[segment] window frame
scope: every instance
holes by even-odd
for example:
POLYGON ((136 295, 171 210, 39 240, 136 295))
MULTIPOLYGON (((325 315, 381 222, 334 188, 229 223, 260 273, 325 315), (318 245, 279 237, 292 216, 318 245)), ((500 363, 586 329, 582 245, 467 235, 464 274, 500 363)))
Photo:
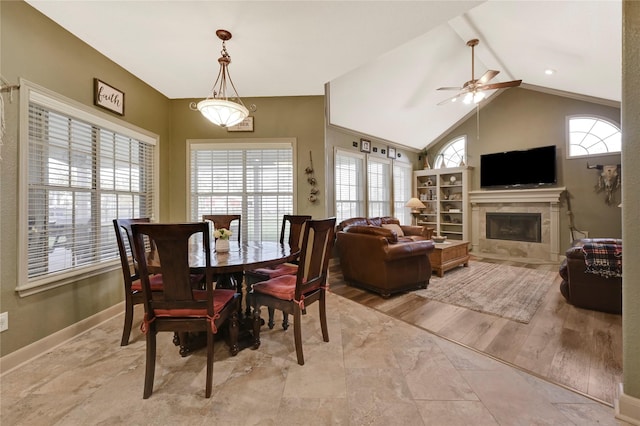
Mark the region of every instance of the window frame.
POLYGON ((338 222, 354 217, 371 217, 369 195, 369 183, 370 179, 369 172, 369 166, 370 162, 375 162, 389 165, 389 171, 388 184, 390 189, 389 194, 388 207, 390 212, 389 215, 396 217, 403 223, 407 215, 397 208, 401 202, 404 210, 404 204, 409 200, 399 200, 396 191, 396 167, 408 169, 406 186, 409 188, 409 197, 411 197, 413 174, 413 168, 411 164, 360 152, 356 152, 342 148, 334 147, 334 153, 333 172, 334 178, 334 214, 337 218, 338 222), (337 188, 338 183, 337 172, 337 158, 340 156, 351 157, 361 162, 361 166, 358 184, 362 185, 356 188, 360 198, 356 199, 356 215, 343 218, 338 213, 338 206, 339 202, 338 197, 339 192, 337 188))
MULTIPOLYGON (((573 114, 565 117, 565 149, 566 153, 565 156, 567 160, 606 156, 613 155, 620 155, 622 151, 611 151, 600 153, 589 153, 581 155, 571 155, 571 132, 570 125, 572 119, 589 119, 604 122, 617 129, 617 133, 621 135, 621 128, 620 123, 618 123, 613 120, 606 117, 592 114, 573 114)), ((601 139, 601 135, 597 135, 595 136, 607 145, 605 141, 601 139)))
MULTIPOLYGON (((30 121, 29 106, 31 102, 74 119, 86 122, 92 127, 120 134, 154 146, 152 165, 152 207, 153 217, 157 216, 159 209, 159 136, 153 133, 78 102, 24 79, 20 79, 19 130, 19 141, 18 156, 19 160, 18 189, 18 278, 16 290, 21 297, 45 291, 119 268, 119 260, 117 255, 112 259, 77 267, 59 272, 55 271, 30 279, 28 275, 29 218, 29 154, 30 144, 29 129, 30 121)), ((93 156, 94 161, 101 157, 93 156)))
MULTIPOLYGON (((292 210, 289 214, 296 214, 297 208, 297 191, 298 185, 296 177, 297 165, 297 138, 285 137, 280 138, 260 138, 234 139, 231 141, 228 139, 188 139, 186 145, 186 204, 189 220, 193 220, 192 213, 192 190, 191 180, 192 166, 191 155, 193 151, 204 150, 208 147, 214 147, 219 150, 274 149, 290 148, 292 157, 292 210)), ((242 220, 241 239, 246 242, 249 228, 247 205, 243 200, 241 211, 233 214, 242 214, 242 220)), ((273 241, 279 241, 282 216, 279 216, 276 222, 277 233, 273 236, 273 241)), ((244 191, 243 198, 248 195, 244 191)), ((194 218, 198 221, 202 218, 194 218)))
POLYGON ((461 161, 464 161, 467 155, 467 135, 461 135, 453 138, 448 141, 438 152, 435 158, 433 167, 436 169, 459 167, 461 163, 443 166, 444 161, 444 152, 451 147, 460 140, 464 140, 464 151, 462 157, 457 153, 461 161))

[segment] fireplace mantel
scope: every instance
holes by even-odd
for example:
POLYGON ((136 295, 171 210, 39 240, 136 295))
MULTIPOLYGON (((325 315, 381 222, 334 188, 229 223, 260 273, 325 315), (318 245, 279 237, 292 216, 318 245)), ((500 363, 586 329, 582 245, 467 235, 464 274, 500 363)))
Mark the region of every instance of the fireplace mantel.
POLYGON ((559 203, 561 195, 566 189, 566 187, 553 187, 551 188, 517 189, 511 190, 491 190, 469 191, 469 197, 471 204, 488 203, 518 203, 523 202, 552 203, 559 203))
POLYGON ((558 260, 560 241, 559 229, 560 217, 560 200, 566 188, 562 187, 503 190, 482 190, 469 192, 469 199, 472 209, 472 250, 484 254, 517 257, 535 258, 554 261, 558 260), (535 243, 523 243, 511 241, 501 243, 489 242, 486 238, 484 226, 486 222, 485 214, 490 211, 537 211, 542 213, 547 219, 543 221, 546 236, 541 244, 535 243))

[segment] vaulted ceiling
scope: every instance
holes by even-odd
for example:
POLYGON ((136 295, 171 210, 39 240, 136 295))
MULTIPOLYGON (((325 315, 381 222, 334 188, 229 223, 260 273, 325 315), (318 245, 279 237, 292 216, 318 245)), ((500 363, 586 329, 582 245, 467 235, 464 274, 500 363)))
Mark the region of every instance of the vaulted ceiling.
POLYGON ((226 45, 232 60, 230 73, 241 97, 320 95, 325 93, 325 84, 329 82, 330 120, 333 124, 408 147, 420 149, 433 142, 474 111, 474 107, 457 102, 436 105, 456 93, 435 90, 443 86, 461 86, 471 78, 471 51, 465 42, 476 37, 481 41, 475 49, 475 79, 489 69, 501 71, 493 82, 522 79, 524 87, 617 105, 621 99, 621 4, 620 0, 584 1, 80 1, 75 2, 27 0, 34 7, 109 58, 171 99, 207 97, 217 74, 221 45, 214 32, 220 28, 229 30, 234 36, 226 45), (546 68, 555 70, 554 75, 545 75, 546 68))

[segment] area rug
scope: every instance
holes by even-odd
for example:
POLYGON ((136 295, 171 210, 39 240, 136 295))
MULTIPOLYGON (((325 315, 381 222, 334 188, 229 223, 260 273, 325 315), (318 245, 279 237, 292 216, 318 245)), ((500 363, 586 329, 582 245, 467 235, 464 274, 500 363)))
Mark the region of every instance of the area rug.
POLYGON ((550 271, 476 261, 471 261, 468 267, 459 267, 445 273, 443 277, 432 276, 427 289, 415 291, 414 294, 426 298, 478 311, 495 315, 522 323, 528 323, 542 303, 549 288, 559 273, 550 271))

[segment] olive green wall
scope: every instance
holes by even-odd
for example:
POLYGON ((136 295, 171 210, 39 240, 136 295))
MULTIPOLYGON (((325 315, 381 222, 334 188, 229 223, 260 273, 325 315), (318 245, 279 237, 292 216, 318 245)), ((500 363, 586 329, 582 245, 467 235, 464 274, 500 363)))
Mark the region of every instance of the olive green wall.
POLYGON ((296 138, 296 172, 293 177, 297 180, 296 214, 308 214, 315 218, 326 217, 326 194, 324 152, 324 96, 302 96, 298 97, 242 98, 245 105, 255 104, 257 110, 251 113, 254 118, 254 132, 230 132, 209 122, 197 111, 192 111, 189 107, 190 103, 199 100, 173 100, 171 104, 173 127, 171 133, 171 144, 162 151, 163 156, 161 178, 168 180, 169 194, 171 201, 168 219, 172 221, 188 220, 186 154, 187 156, 187 139, 231 139, 296 138), (308 200, 310 186, 307 182, 304 170, 310 163, 310 151, 312 156, 317 185, 320 190, 317 201, 313 203, 308 200))
MULTIPOLYGON (((1 53, 0 74, 10 84, 16 84, 23 78, 88 106, 93 106, 93 78, 96 77, 125 92, 125 121, 159 135, 161 146, 169 140, 170 106, 169 100, 75 37, 22 1, 2 1, 0 5, 1 53)), ((0 291, 0 311, 9 313, 9 329, 0 334, 1 355, 5 355, 116 304, 123 300, 120 269, 27 297, 19 297, 15 291, 17 283, 18 209, 18 117, 19 93, 14 90, 12 103, 8 93, 4 94, 7 132, 5 136, 0 165, 0 191, 2 198, 0 217, 0 248, 1 252, 0 291)), ((165 191, 161 201, 165 210, 170 203, 165 191)), ((101 113, 108 114, 98 107, 92 107, 101 113)))
POLYGON ((335 201, 334 174, 334 157, 335 149, 339 148, 356 152, 360 152, 360 139, 363 138, 371 141, 372 152, 369 155, 373 157, 387 158, 387 153, 383 154, 382 150, 386 150, 390 147, 396 148, 397 157, 395 161, 405 163, 411 163, 414 170, 418 167, 416 150, 407 148, 389 141, 377 138, 332 125, 328 125, 326 132, 326 154, 327 158, 326 163, 329 186, 327 189, 328 211, 329 216, 335 215, 335 201), (377 148, 377 152, 373 151, 377 148))
MULTIPOLYGON (((575 227, 589 232, 590 237, 602 237, 621 238, 622 230, 621 209, 617 207, 621 199, 621 190, 615 192, 615 202, 611 205, 606 205, 604 193, 595 191, 599 173, 597 169, 587 169, 587 159, 566 159, 566 116, 584 114, 604 117, 620 125, 620 108, 603 105, 521 88, 513 88, 504 91, 480 110, 479 133, 475 114, 445 136, 428 150, 430 162, 434 163, 433 158, 442 147, 454 138, 467 135, 467 165, 474 167, 472 178, 472 189, 480 189, 480 155, 489 153, 551 145, 557 145, 557 160, 558 186, 565 186, 570 196, 570 203, 574 216, 575 227)), ((561 204, 561 247, 568 247, 570 235, 566 200, 561 204)), ((616 165, 621 163, 621 154, 594 157, 589 160, 590 164, 616 165)))
MULTIPOLYGON (((200 114, 189 109, 189 100, 170 100, 93 49, 22 1, 2 1, 0 5, 1 33, 0 74, 9 84, 17 84, 20 77, 95 109, 97 113, 110 114, 93 105, 93 78, 98 78, 125 92, 125 117, 113 116, 160 136, 159 221, 182 221, 187 219, 186 192, 186 139, 258 138, 297 137, 297 176, 301 176, 297 188, 297 213, 321 217, 326 216, 324 126, 324 96, 245 99, 247 105, 256 104, 254 132, 228 132, 204 120, 200 114), (312 152, 315 174, 320 191, 317 203, 308 202, 309 188, 304 171, 309 164, 309 151, 312 152)), ((9 329, 0 334, 1 357, 106 309, 123 301, 120 267, 111 272, 26 297, 19 297, 15 290, 17 284, 18 208, 18 115, 19 93, 13 92, 13 103, 5 93, 7 130, 1 152, 3 159, 0 163, 0 190, 2 194, 0 205, 0 312, 9 312, 9 329)))

